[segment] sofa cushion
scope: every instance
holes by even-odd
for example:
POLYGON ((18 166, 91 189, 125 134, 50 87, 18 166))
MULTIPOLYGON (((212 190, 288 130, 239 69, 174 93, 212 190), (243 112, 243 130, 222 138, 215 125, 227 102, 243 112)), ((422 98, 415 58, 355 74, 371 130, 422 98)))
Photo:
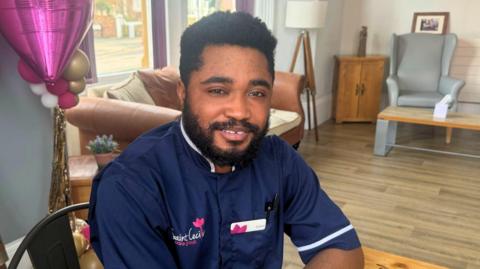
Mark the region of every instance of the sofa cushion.
POLYGON ((276 135, 278 136, 296 127, 301 123, 302 119, 298 113, 294 112, 276 109, 270 109, 270 117, 269 119, 270 123, 268 133, 268 135, 276 135))
POLYGON ((104 97, 110 99, 114 99, 132 102, 147 104, 152 105, 156 105, 146 90, 141 80, 135 72, 134 72, 125 80, 121 82, 114 85, 104 93, 104 97))
POLYGON ((111 87, 112 86, 108 84, 106 85, 98 85, 92 84, 94 85, 87 85, 85 92, 85 96, 90 97, 97 97, 101 98, 104 97, 106 91, 108 91, 111 87))
POLYGON ((399 106, 425 107, 430 108, 435 107, 435 104, 439 102, 444 96, 437 92, 426 92, 418 91, 404 90, 400 90, 399 96, 397 102, 399 106))
POLYGON ((180 78, 178 72, 175 68, 171 67, 166 67, 162 69, 150 70, 142 70, 138 71, 138 74, 143 83, 146 90, 153 100, 155 105, 180 110, 181 106, 176 91, 177 84, 180 78))

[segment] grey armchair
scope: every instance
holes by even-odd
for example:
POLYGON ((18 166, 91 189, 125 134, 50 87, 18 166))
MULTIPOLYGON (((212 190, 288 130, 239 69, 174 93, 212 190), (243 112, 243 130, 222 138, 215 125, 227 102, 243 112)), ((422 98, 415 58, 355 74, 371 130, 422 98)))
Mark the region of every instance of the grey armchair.
POLYGON ((391 44, 390 74, 387 79, 388 93, 391 106, 434 107, 436 103, 442 99, 445 95, 450 94, 453 100, 450 105, 450 111, 456 111, 457 107, 458 94, 466 82, 449 77, 450 66, 458 38, 453 34, 440 35, 419 33, 408 33, 410 34, 399 35, 393 34, 391 44))

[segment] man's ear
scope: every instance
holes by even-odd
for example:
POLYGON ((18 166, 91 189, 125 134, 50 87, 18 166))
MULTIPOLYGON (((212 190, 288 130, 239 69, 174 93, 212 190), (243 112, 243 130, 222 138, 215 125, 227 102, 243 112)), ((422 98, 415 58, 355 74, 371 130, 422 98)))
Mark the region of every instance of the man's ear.
POLYGON ((180 79, 177 83, 177 87, 176 90, 178 99, 179 99, 182 110, 183 110, 184 104, 185 103, 186 91, 185 86, 181 80, 180 79))

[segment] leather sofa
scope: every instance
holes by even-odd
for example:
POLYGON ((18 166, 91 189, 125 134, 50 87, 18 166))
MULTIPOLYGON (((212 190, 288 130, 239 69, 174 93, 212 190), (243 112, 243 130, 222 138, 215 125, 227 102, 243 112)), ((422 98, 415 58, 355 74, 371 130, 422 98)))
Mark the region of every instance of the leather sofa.
MULTIPOLYGON (((69 123, 77 127, 79 131, 80 146, 81 154, 89 154, 88 150, 86 146, 89 140, 94 139, 96 135, 105 134, 112 134, 114 138, 120 145, 120 149, 124 148, 137 137, 148 130, 174 120, 182 114, 177 105, 166 104, 158 105, 162 101, 157 101, 154 105, 106 98, 102 98, 101 94, 93 95, 87 92, 87 96, 80 97, 79 104, 75 107, 66 111, 66 118, 69 123)), ((276 110, 296 113, 290 113, 298 116, 294 127, 281 133, 280 137, 287 141, 291 145, 297 147, 302 139, 304 132, 304 114, 300 99, 300 95, 303 89, 304 83, 304 77, 298 74, 282 72, 276 72, 273 90, 271 114, 276 114, 276 110)), ((168 90, 163 89, 162 95, 168 99, 175 100, 176 96, 176 92, 173 88, 168 90)), ((107 97, 104 93, 102 97, 107 97)))

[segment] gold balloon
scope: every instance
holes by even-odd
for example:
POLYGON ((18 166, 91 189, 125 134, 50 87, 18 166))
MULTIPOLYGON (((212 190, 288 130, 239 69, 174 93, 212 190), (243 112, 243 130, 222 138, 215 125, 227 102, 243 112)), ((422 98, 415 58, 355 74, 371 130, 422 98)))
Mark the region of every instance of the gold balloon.
POLYGON ((104 268, 102 264, 98 258, 93 250, 94 249, 91 249, 85 253, 81 256, 79 260, 80 268, 83 269, 102 269, 104 268))
POLYGON ((63 74, 63 78, 69 81, 76 81, 81 79, 88 73, 90 66, 90 64, 88 58, 84 52, 78 49, 74 54, 72 58, 66 68, 63 74))
POLYGON ((69 81, 69 91, 76 94, 80 94, 85 88, 86 87, 86 83, 85 78, 82 78, 82 79, 74 81, 69 81))

